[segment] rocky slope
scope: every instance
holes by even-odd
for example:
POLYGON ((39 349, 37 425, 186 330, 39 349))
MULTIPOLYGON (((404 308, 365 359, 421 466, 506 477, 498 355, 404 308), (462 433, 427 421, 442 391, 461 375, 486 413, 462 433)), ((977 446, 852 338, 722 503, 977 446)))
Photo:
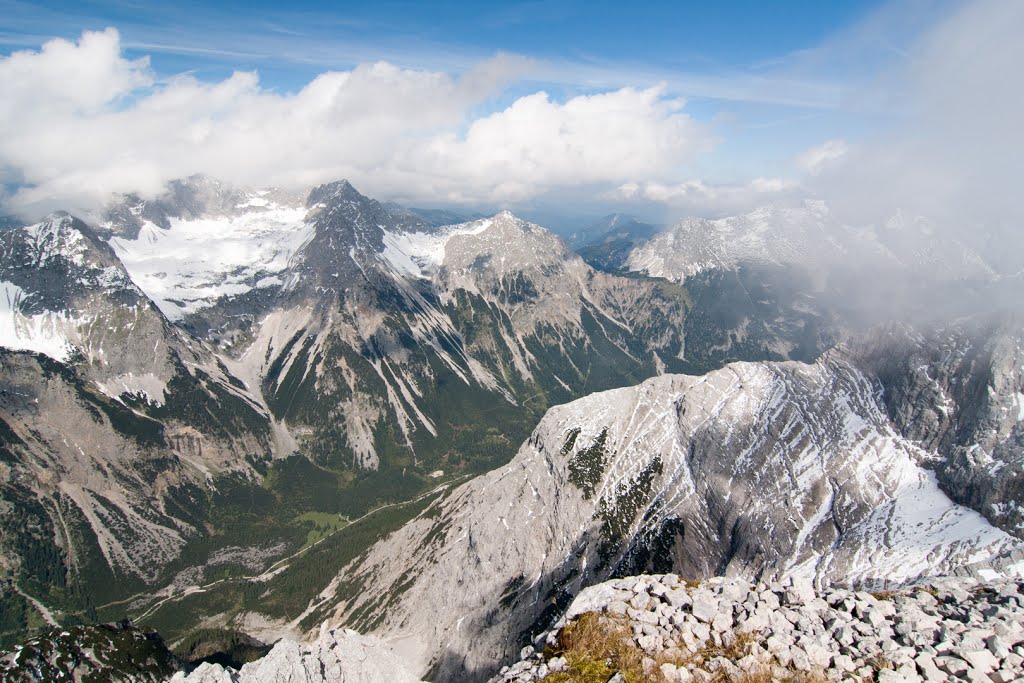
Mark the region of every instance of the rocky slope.
POLYGON ((583 587, 615 575, 670 570, 695 578, 725 575, 770 580, 791 576, 877 588, 956 570, 991 576, 1024 572, 1023 543, 944 495, 928 466, 936 456, 897 431, 886 412, 879 383, 856 368, 844 354, 836 351, 817 363, 739 363, 702 376, 661 376, 635 387, 599 393, 550 410, 511 464, 457 489, 341 571, 296 623, 307 624, 328 618, 401 640, 406 659, 442 681, 484 679, 492 662, 504 659, 583 587))
POLYGON ((492 683, 529 683, 536 681, 598 680, 597 672, 612 680, 643 680, 661 683, 762 680, 786 681, 867 680, 885 683, 956 680, 1010 682, 1024 679, 1024 582, 1005 582, 987 585, 964 579, 934 579, 899 592, 869 593, 829 587, 816 591, 809 582, 755 583, 718 577, 702 582, 687 582, 674 575, 628 577, 584 589, 553 629, 538 636, 537 647, 525 648, 522 661, 503 669, 492 683))
POLYGON ((179 664, 157 634, 144 632, 127 623, 95 626, 75 626, 64 629, 52 629, 9 650, 0 652, 0 672, 4 681, 10 683, 55 683, 59 681, 101 681, 113 683, 161 683, 173 674, 179 664))
MULTIPOLYGON (((889 683, 956 680, 1010 682, 1024 679, 1024 581, 979 582, 972 578, 936 577, 896 591, 864 592, 829 585, 816 590, 810 580, 798 578, 770 582, 718 577, 696 582, 669 574, 630 576, 584 588, 550 629, 540 633, 520 652, 520 660, 502 668, 490 683, 520 683, 574 681, 651 681, 658 683, 767 680, 784 681, 869 680, 889 683)), ((322 630, 318 640, 306 646, 283 640, 264 658, 237 671, 206 663, 188 675, 176 674, 173 683, 242 683, 270 681, 416 681, 382 641, 350 632, 322 630)))

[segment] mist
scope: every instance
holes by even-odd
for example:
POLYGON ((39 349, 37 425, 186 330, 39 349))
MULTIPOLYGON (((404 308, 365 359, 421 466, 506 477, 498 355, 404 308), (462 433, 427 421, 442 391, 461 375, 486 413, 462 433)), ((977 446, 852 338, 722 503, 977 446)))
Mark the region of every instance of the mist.
MULTIPOLYGON (((886 112, 890 121, 884 129, 860 140, 830 139, 795 160, 802 173, 798 190, 779 203, 797 207, 808 197, 823 201, 829 210, 827 221, 803 233, 805 265, 818 270, 819 303, 859 329, 894 319, 929 325, 977 314, 1024 311, 1024 203, 1019 195, 1024 184, 1024 76, 1024 44, 1019 35, 1024 22, 1024 3, 983 0, 961 5, 921 35, 895 65, 849 91, 844 105, 851 114, 886 112)), ((783 229, 777 238, 792 238, 783 229)))
POLYGON ((1024 265, 1024 242, 1021 238, 1024 207, 1017 196, 1024 178, 1024 133, 1020 132, 1024 111, 1024 88, 1019 70, 1024 64, 1024 43, 1020 39, 1020 27, 1024 25, 1024 3, 986 0, 966 4, 921 37, 908 53, 901 67, 856 91, 851 107, 861 100, 877 103, 896 114, 889 131, 858 144, 851 144, 838 162, 828 165, 805 183, 813 194, 827 200, 839 220, 852 224, 880 223, 897 211, 929 218, 937 238, 955 239, 981 251, 1004 272, 1014 272, 1024 265))

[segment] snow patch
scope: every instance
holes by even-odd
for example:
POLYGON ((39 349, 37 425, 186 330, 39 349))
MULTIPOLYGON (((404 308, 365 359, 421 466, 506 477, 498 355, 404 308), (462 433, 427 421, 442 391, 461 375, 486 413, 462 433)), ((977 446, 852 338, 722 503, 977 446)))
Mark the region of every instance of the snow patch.
POLYGON ((26 316, 21 310, 23 303, 30 295, 13 283, 0 280, 0 346, 14 350, 40 353, 61 362, 67 362, 74 353, 75 346, 68 337, 68 332, 82 322, 59 312, 47 311, 26 316))
POLYGON ((152 373, 136 374, 130 372, 110 379, 105 382, 96 382, 97 387, 105 394, 116 399, 122 395, 127 394, 141 397, 149 403, 160 405, 165 401, 167 384, 152 373))
POLYGON ((135 240, 114 237, 110 242, 133 279, 168 317, 175 320, 210 306, 222 297, 242 295, 256 287, 267 287, 282 284, 276 275, 285 270, 291 258, 313 234, 313 227, 305 222, 306 209, 300 206, 280 206, 258 196, 238 208, 253 208, 235 215, 188 220, 173 218, 166 230, 146 221, 135 240))
POLYGON ((486 231, 494 223, 496 218, 509 214, 503 212, 496 217, 443 227, 432 233, 418 232, 392 232, 384 231, 384 245, 383 258, 400 272, 419 278, 427 278, 443 264, 448 242, 453 236, 478 235, 486 231))

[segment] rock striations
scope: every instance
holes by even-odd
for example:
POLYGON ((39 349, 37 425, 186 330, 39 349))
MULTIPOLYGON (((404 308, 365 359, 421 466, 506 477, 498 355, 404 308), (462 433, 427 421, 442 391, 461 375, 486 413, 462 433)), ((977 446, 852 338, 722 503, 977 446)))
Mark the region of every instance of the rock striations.
POLYGON ((624 578, 590 587, 579 594, 557 625, 523 650, 520 662, 504 669, 491 683, 524 683, 598 680, 593 674, 605 673, 601 680, 642 680, 666 683, 725 681, 795 681, 850 680, 895 682, 960 680, 992 682, 1024 681, 1024 583, 1007 581, 982 586, 969 579, 934 579, 899 592, 866 593, 832 587, 816 592, 809 581, 794 579, 779 583, 752 583, 738 579, 714 578, 704 582, 687 582, 672 574, 624 578))

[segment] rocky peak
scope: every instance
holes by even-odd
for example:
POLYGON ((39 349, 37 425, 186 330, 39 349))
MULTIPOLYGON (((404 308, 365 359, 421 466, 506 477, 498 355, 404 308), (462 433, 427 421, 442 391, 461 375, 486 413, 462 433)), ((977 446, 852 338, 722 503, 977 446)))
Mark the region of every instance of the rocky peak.
POLYGON ((411 213, 393 214, 382 204, 361 194, 345 179, 313 188, 307 200, 308 213, 307 220, 314 230, 312 237, 296 255, 296 265, 294 272, 298 281, 317 288, 336 290, 343 289, 374 276, 373 271, 385 246, 385 233, 426 228, 411 213))
POLYGON ((360 193, 345 179, 316 187, 309 194, 306 205, 310 212, 310 219, 316 223, 318 232, 331 232, 337 235, 353 235, 358 239, 365 239, 364 246, 381 247, 381 230, 407 230, 427 227, 422 221, 408 212, 393 213, 381 203, 360 193))
POLYGON ((374 637, 358 635, 355 631, 322 629, 319 639, 311 643, 301 643, 291 640, 282 640, 264 657, 254 662, 246 664, 238 671, 213 664, 203 664, 188 675, 180 673, 171 678, 171 683, 284 683, 292 681, 302 681, 306 683, 419 683, 419 678, 410 673, 384 642, 374 637))
POLYGON ((39 267, 55 257, 76 262, 89 251, 97 251, 110 258, 112 252, 91 227, 83 221, 64 211, 58 211, 47 216, 37 223, 20 227, 22 236, 28 243, 33 256, 37 259, 33 265, 39 267))
POLYGON ((459 227, 447 240, 443 264, 446 268, 460 270, 468 269, 497 276, 524 271, 544 270, 573 257, 563 242, 549 230, 521 219, 508 211, 503 211, 490 218, 472 222, 459 227))
POLYGON ((322 184, 312 189, 308 196, 306 204, 308 209, 314 209, 317 205, 341 202, 358 202, 369 201, 367 197, 358 192, 346 178, 333 182, 322 184))
POLYGON ((32 225, 0 231, 0 279, 22 290, 27 296, 22 297, 21 311, 31 313, 47 310, 58 311, 72 311, 75 302, 95 292, 114 294, 121 300, 134 304, 141 296, 141 292, 136 288, 114 252, 86 223, 64 212, 57 212, 32 225))
POLYGON ((136 194, 130 194, 120 197, 103 213, 102 222, 109 235, 134 241, 147 221, 165 230, 170 228, 172 218, 191 220, 206 216, 229 215, 240 205, 244 205, 250 198, 250 193, 211 177, 199 174, 168 182, 163 193, 153 198, 144 198, 136 194))

